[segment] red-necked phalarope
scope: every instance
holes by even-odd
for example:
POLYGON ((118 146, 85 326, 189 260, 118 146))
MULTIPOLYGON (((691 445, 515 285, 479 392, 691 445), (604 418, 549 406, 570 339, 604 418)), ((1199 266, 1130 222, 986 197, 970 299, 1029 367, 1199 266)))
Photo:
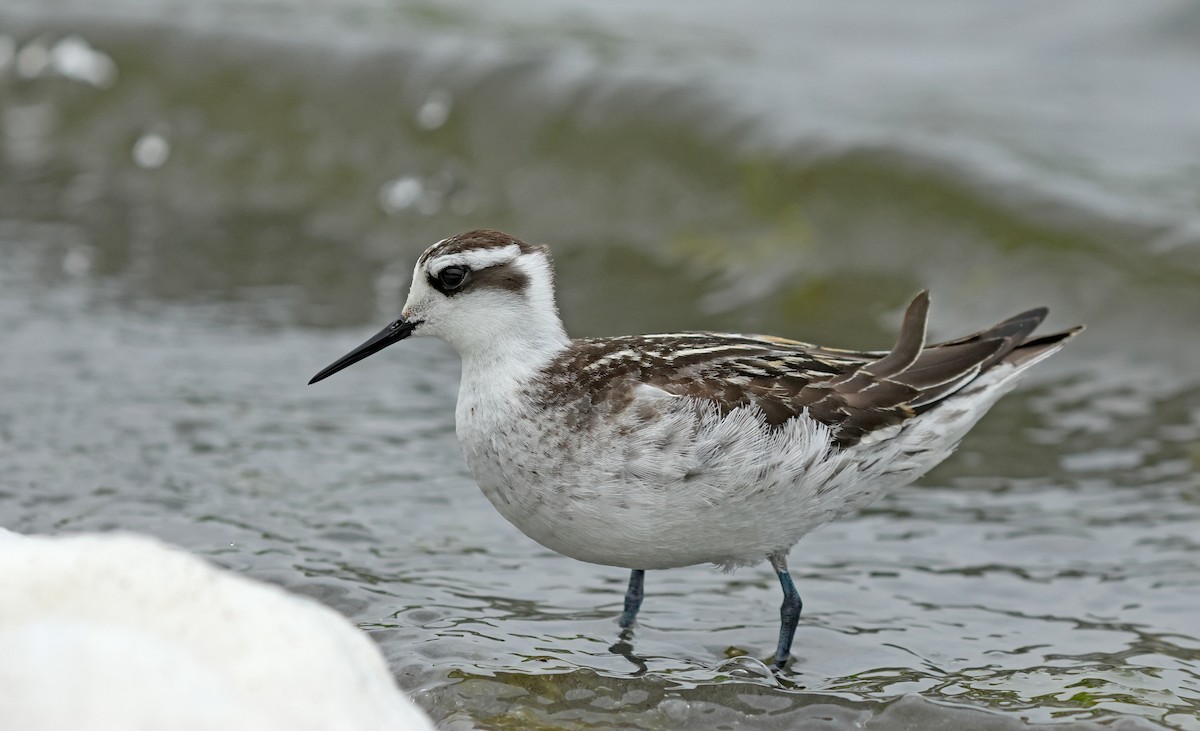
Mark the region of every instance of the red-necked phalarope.
POLYGON ((472 475, 498 511, 528 536, 554 551, 584 561, 633 569, 619 625, 631 627, 642 601, 644 571, 707 563, 733 567, 767 559, 777 573, 784 593, 775 663, 781 668, 788 658, 802 603, 785 564, 789 549, 806 533, 921 476, 949 456, 966 433, 1027 368, 1054 353, 1083 327, 1030 338, 1048 311, 1035 308, 972 335, 926 346, 927 293, 918 294, 907 309, 896 346, 890 352, 858 352, 822 347, 770 336, 695 332, 571 340, 565 332, 555 302, 552 262, 548 250, 496 231, 473 231, 438 242, 420 255, 402 317, 311 379, 314 383, 410 335, 433 335, 451 344, 463 359, 455 428, 472 475))

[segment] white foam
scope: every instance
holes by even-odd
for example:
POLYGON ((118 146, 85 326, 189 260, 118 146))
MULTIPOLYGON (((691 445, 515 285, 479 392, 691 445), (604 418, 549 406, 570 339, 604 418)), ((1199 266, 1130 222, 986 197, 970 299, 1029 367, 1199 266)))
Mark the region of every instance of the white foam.
POLYGON ((149 538, 122 534, 28 537, 0 531, 0 728, 28 731, 166 729, 193 731, 239 728, 287 731, 310 729, 426 731, 434 726, 396 686, 379 649, 349 621, 319 603, 214 567, 203 560, 149 538))

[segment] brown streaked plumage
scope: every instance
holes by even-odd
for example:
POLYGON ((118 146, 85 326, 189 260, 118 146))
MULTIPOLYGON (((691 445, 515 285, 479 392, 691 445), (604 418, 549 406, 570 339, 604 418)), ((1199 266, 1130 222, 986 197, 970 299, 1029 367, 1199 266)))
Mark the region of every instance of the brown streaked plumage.
POLYGON ((578 405, 578 411, 601 415, 617 413, 633 402, 634 389, 642 385, 716 404, 723 414, 749 404, 761 409, 768 424, 777 427, 804 414, 830 427, 840 448, 856 444, 871 432, 900 423, 932 407, 995 364, 1005 361, 1018 363, 1060 343, 1080 331, 1080 327, 1030 340, 1026 339, 1047 314, 1045 307, 1030 310, 967 337, 925 346, 929 296, 923 291, 908 306, 896 346, 889 352, 867 352, 832 349, 770 336, 705 333, 577 339, 544 370, 539 388, 530 392, 550 406, 578 405))
POLYGON ((500 248, 513 245, 517 246, 522 254, 546 248, 542 246, 530 245, 517 238, 499 231, 488 229, 481 229, 464 233, 444 240, 427 249, 418 259, 418 265, 422 265, 428 261, 441 256, 469 251, 476 251, 500 248))

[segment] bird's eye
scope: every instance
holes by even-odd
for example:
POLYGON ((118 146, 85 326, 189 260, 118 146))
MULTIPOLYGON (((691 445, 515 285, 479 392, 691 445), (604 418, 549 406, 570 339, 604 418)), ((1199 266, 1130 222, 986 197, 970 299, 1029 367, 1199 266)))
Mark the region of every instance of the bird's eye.
POLYGON ((455 289, 461 286, 465 282, 468 272, 466 267, 457 265, 453 265, 442 269, 437 276, 440 283, 445 289, 455 289))

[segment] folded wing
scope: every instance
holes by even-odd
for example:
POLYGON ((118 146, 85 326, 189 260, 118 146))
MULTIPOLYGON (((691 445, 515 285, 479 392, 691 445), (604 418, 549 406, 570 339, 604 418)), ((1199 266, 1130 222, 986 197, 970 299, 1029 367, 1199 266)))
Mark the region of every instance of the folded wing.
POLYGON ((1083 328, 1075 328, 1029 340, 1029 336, 1048 314, 1045 308, 1032 309, 969 336, 932 345, 925 345, 929 298, 923 291, 908 305, 895 348, 886 352, 858 352, 825 348, 774 337, 698 333, 672 356, 663 351, 664 368, 639 368, 638 380, 672 394, 710 400, 726 411, 749 403, 760 407, 771 425, 778 425, 804 414, 831 427, 840 446, 853 445, 872 432, 900 423, 937 405, 991 368, 1003 363, 1021 367, 1050 354, 1083 328))

